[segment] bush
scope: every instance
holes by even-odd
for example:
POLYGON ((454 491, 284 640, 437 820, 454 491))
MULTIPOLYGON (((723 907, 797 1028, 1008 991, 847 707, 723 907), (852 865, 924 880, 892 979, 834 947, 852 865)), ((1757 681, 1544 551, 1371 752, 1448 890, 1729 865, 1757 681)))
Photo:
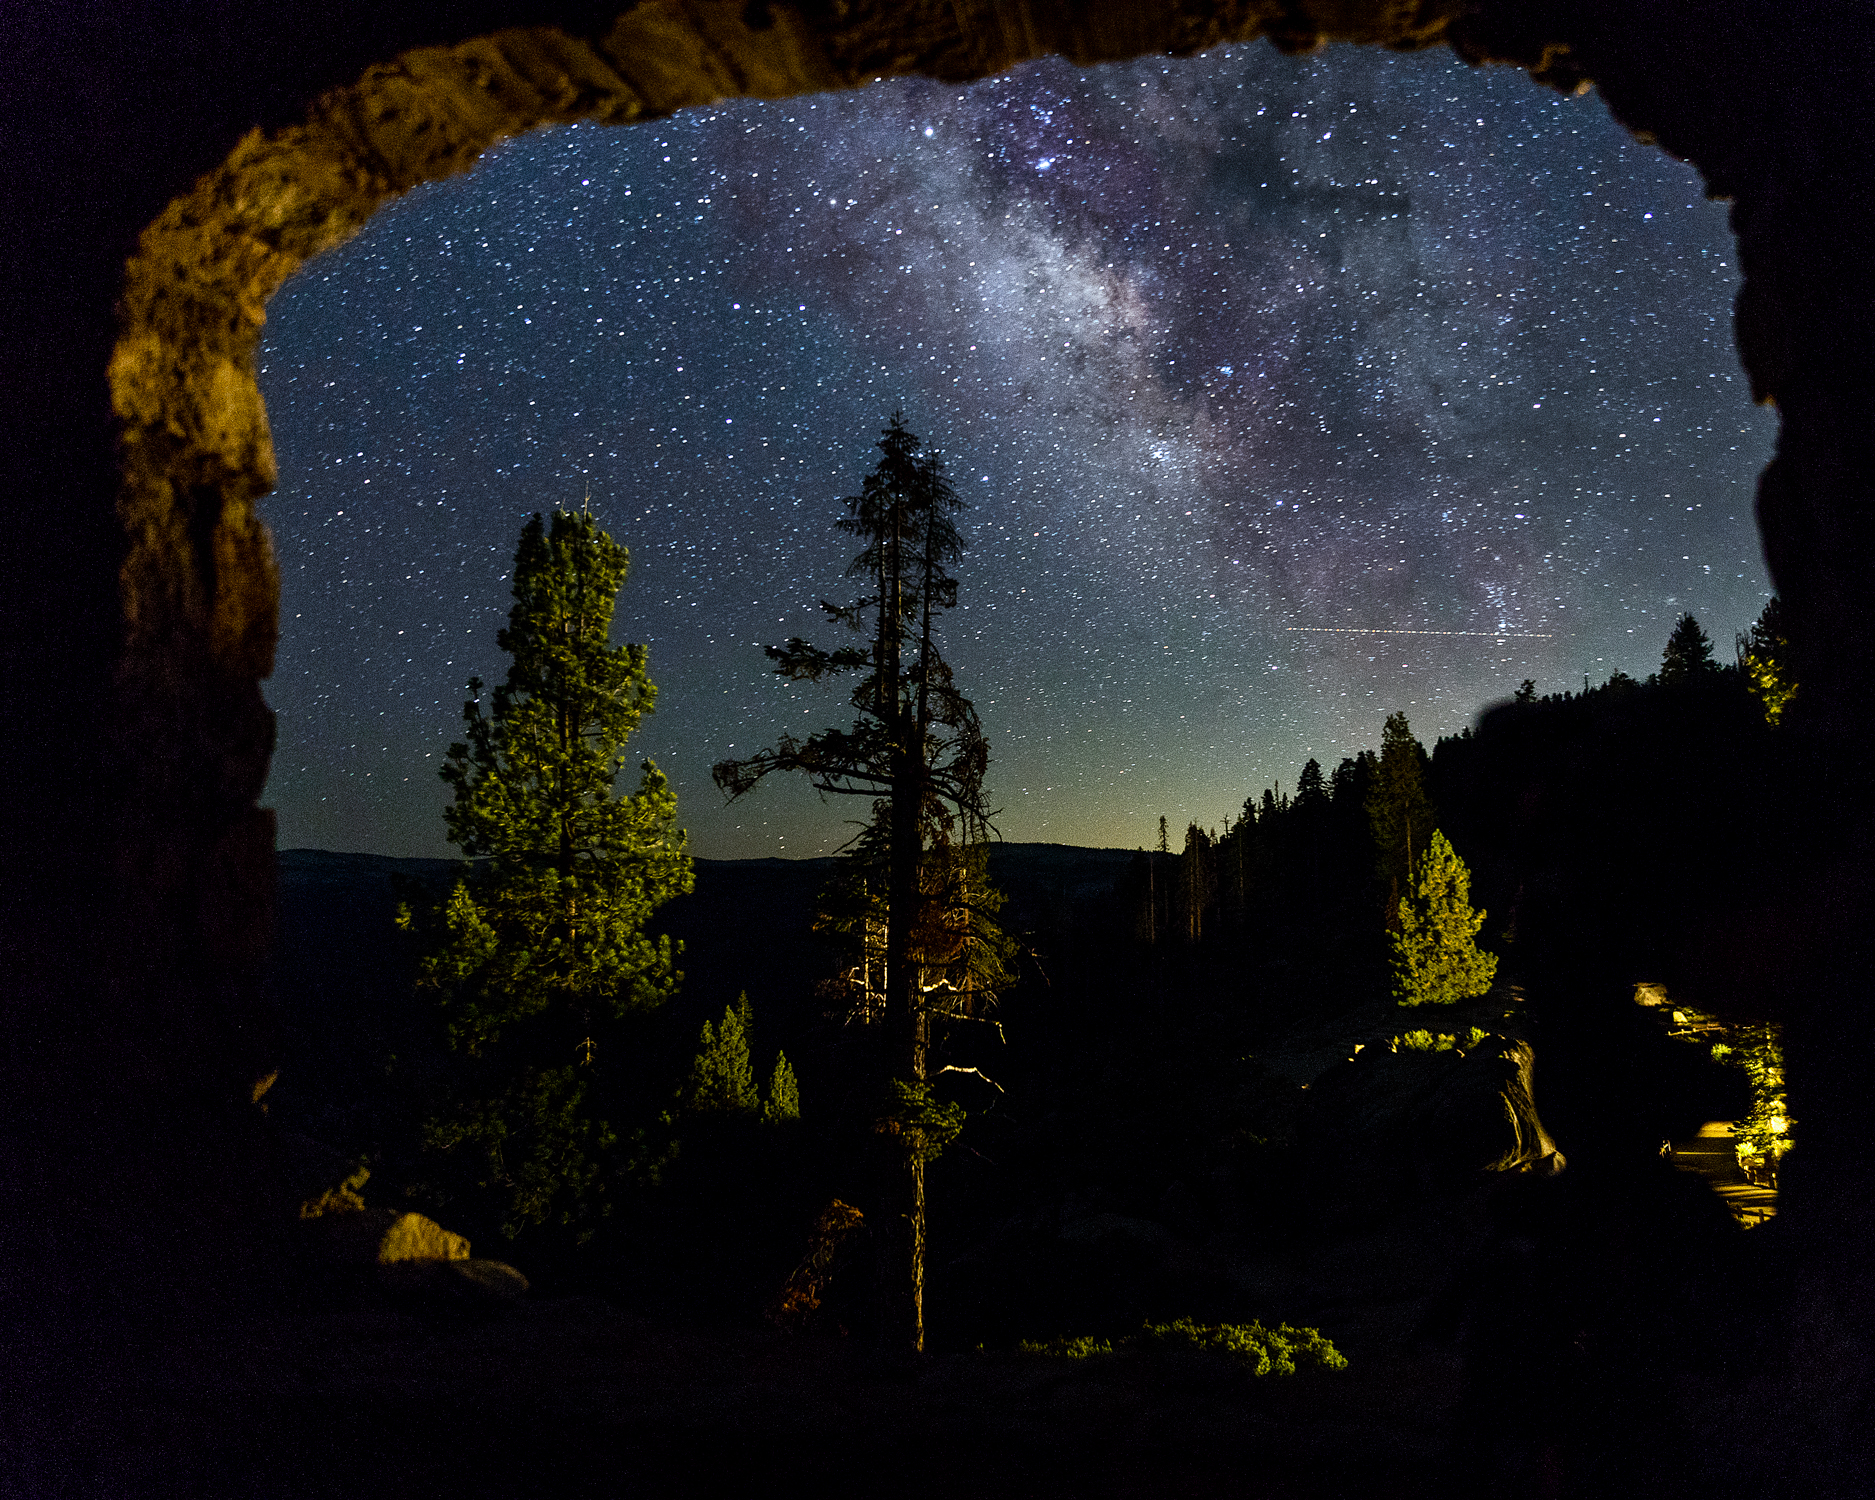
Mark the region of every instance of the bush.
POLYGON ((1492 1034, 1474 1025, 1462 1034, 1433 1033, 1423 1028, 1409 1031, 1393 1039, 1390 1051, 1427 1051, 1431 1052, 1452 1051, 1467 1052, 1487 1039, 1492 1034))
POLYGON ((1304 1369, 1340 1371, 1347 1367, 1347 1360, 1319 1330, 1282 1324, 1273 1330, 1255 1322, 1244 1324, 1200 1324, 1188 1318, 1161 1324, 1147 1324, 1138 1335, 1114 1342, 1086 1337, 1063 1337, 1041 1342, 1024 1341, 1017 1346, 1020 1353, 1081 1360, 1129 1349, 1170 1348, 1221 1356, 1250 1367, 1252 1375, 1293 1375, 1304 1369))
POLYGON ((1019 1353, 1071 1359, 1083 1359, 1098 1355, 1110 1355, 1116 1351, 1111 1340, 1101 1340, 1090 1337, 1060 1337, 1040 1342, 1022 1341, 1017 1347, 1019 1353))

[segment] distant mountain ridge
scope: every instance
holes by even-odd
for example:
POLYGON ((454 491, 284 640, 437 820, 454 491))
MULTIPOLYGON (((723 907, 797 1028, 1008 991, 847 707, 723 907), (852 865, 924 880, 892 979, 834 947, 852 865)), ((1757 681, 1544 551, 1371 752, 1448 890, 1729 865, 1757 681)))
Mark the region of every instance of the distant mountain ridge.
MULTIPOLYGON (((410 952, 394 923, 399 876, 441 896, 466 861, 289 848, 279 852, 279 921, 271 972, 289 1049, 321 1074, 351 1067, 339 1054, 363 1038, 376 1051, 395 1051, 397 1018, 414 1016, 410 952)), ((649 927, 682 943, 683 986, 673 1006, 675 1017, 695 1026, 747 991, 758 1010, 790 1030, 806 1021, 815 984, 834 970, 833 954, 812 931, 817 898, 837 860, 827 856, 804 859, 695 860, 696 890, 661 907, 649 927)), ((1126 870, 1135 852, 1041 843, 997 843, 990 846, 991 877, 1009 898, 1004 924, 1019 933, 1030 928, 1048 908, 1105 894, 1126 870)))

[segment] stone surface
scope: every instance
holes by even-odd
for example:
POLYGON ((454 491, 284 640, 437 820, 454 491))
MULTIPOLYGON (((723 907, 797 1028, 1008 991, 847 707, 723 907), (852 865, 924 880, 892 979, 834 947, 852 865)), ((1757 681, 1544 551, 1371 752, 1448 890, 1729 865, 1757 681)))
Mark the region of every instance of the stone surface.
POLYGON ((1473 1188, 1481 1175, 1529 1172, 1548 1177, 1562 1170, 1566 1162, 1537 1115, 1533 1089, 1534 1052, 1528 1042, 1493 1038, 1466 1053, 1394 1051, 1371 1046, 1315 1079, 1296 1122, 1303 1177, 1319 1214, 1330 1224, 1358 1223, 1381 1217, 1420 1195, 1473 1188))
POLYGON ((381 1265, 378 1275, 381 1283, 391 1292, 435 1305, 495 1309, 513 1304, 529 1291, 529 1281, 519 1270, 500 1261, 472 1258, 450 1258, 442 1259, 404 1259, 381 1265))
POLYGON ((465 1238, 447 1230, 421 1214, 385 1208, 366 1209, 328 1214, 306 1221, 306 1232, 323 1257, 339 1264, 388 1266, 408 1262, 467 1261, 471 1247, 465 1238))

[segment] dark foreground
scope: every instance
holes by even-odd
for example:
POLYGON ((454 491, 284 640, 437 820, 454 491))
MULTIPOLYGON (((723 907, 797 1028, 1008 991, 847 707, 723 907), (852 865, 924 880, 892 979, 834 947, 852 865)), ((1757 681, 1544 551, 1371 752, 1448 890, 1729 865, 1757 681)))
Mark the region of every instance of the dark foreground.
POLYGON ((439 1324, 389 1308, 270 1321, 169 1343, 144 1374, 49 1391, 8 1457, 7 1496, 581 1496, 752 1491, 846 1495, 1429 1495, 1439 1488, 1439 1420, 1459 1392, 1456 1362, 1446 1355, 1364 1359, 1336 1377, 1258 1380, 1202 1358, 1157 1356, 1069 1362, 1003 1354, 892 1358, 845 1343, 669 1328, 587 1298, 532 1302, 485 1324, 439 1324))

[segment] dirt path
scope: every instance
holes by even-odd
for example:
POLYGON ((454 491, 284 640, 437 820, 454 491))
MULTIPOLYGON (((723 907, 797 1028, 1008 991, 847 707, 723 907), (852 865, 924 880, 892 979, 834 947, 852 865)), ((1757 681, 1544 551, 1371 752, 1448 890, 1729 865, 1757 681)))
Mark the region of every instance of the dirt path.
POLYGON ((1697 1136, 1672 1142, 1674 1164, 1681 1170, 1693 1173, 1705 1179, 1724 1201, 1744 1227, 1751 1228, 1776 1214, 1777 1190, 1753 1184, 1739 1168, 1734 1148, 1732 1124, 1720 1121, 1703 1124, 1697 1136))

